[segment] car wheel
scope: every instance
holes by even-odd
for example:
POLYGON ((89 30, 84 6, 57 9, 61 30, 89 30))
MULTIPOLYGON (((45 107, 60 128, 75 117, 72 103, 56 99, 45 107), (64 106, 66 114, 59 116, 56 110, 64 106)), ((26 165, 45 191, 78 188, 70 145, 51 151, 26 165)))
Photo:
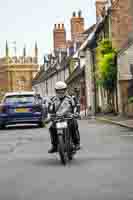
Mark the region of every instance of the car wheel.
POLYGON ((5 129, 5 124, 1 124, 0 127, 0 129, 5 129))

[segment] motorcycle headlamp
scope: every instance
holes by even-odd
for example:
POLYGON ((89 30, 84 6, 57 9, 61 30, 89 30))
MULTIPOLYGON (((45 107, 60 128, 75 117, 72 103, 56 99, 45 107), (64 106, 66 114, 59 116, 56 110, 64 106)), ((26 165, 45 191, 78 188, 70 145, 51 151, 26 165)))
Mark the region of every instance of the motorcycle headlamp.
POLYGON ((56 125, 57 130, 58 129, 67 128, 68 124, 67 126, 67 122, 58 122, 56 125))

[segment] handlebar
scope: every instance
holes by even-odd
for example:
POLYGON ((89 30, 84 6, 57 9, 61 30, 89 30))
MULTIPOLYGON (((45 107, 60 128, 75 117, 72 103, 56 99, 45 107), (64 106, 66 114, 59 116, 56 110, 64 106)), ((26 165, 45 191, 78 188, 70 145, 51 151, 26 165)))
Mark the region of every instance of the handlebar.
POLYGON ((55 119, 59 120, 60 119, 65 119, 69 120, 75 118, 79 118, 79 114, 75 114, 69 113, 71 114, 60 115, 54 114, 50 114, 50 118, 54 120, 55 119))

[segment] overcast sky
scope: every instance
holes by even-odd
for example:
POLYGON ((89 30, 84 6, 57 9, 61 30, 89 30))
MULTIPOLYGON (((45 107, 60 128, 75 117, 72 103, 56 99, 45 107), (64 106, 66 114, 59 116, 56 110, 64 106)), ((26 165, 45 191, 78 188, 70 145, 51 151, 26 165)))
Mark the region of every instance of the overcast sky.
POLYGON ((25 43, 27 47, 27 54, 32 55, 33 53, 34 43, 37 39, 39 49, 40 61, 43 62, 43 55, 50 52, 53 48, 53 36, 52 32, 55 23, 65 22, 64 23, 67 30, 67 39, 70 39, 70 33, 69 35, 70 27, 70 20, 73 11, 82 10, 82 14, 85 19, 85 26, 86 28, 95 23, 95 0, 1 0, 0 5, 0 56, 4 56, 5 41, 8 40, 9 45, 11 49, 10 52, 12 54, 14 53, 12 41, 16 41, 17 53, 18 55, 22 54, 22 49, 25 43))

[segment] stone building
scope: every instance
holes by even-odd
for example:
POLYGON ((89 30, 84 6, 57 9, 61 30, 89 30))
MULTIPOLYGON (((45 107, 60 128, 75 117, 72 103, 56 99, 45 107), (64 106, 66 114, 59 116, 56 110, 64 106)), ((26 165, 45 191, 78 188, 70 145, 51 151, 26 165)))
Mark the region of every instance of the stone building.
POLYGON ((0 91, 2 96, 5 92, 14 91, 25 90, 32 90, 32 80, 38 71, 39 66, 38 65, 38 51, 37 44, 35 44, 34 55, 33 57, 29 56, 26 56, 26 49, 24 46, 23 52, 23 56, 18 56, 20 57, 15 56, 11 57, 9 53, 8 43, 6 41, 6 53, 5 57, 0 58, 0 91))

